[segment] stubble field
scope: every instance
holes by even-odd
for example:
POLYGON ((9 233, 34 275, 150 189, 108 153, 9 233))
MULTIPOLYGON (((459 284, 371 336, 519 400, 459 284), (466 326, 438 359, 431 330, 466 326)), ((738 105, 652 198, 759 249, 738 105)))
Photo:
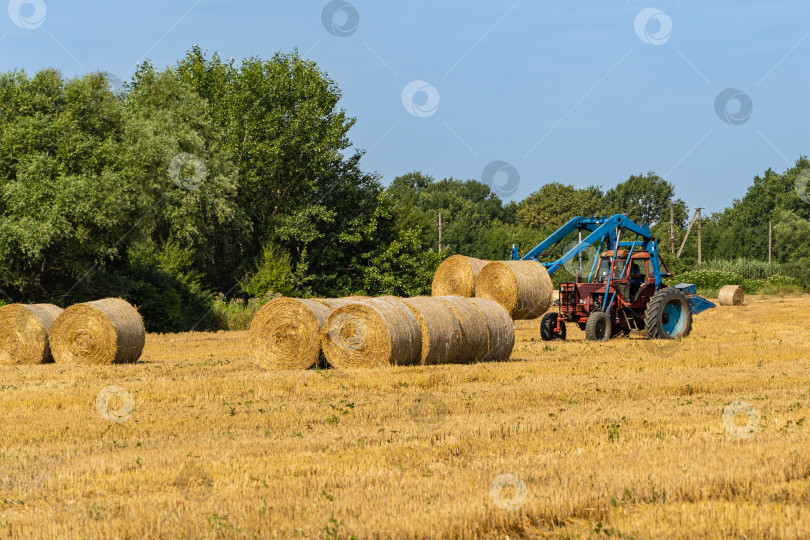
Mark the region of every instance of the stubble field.
POLYGON ((517 322, 517 342, 511 361, 497 364, 390 368, 385 370, 269 372, 250 360, 247 333, 151 335, 138 365, 71 368, 57 365, 0 367, 0 538, 512 538, 545 536, 565 538, 806 537, 810 534, 810 340, 807 335, 810 296, 747 298, 747 306, 717 308, 696 316, 692 335, 683 341, 663 344, 638 336, 597 344, 584 341, 582 332, 570 327, 568 342, 541 342, 538 321, 517 322))

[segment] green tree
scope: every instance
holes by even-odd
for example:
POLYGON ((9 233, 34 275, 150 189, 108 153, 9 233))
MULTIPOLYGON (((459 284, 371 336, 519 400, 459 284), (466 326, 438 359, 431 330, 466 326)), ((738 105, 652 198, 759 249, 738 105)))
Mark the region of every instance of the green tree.
POLYGON ((235 163, 239 179, 237 202, 249 217, 252 227, 249 235, 223 245, 221 251, 230 275, 219 282, 221 288, 256 265, 266 244, 276 244, 291 254, 299 289, 322 294, 340 289, 334 280, 360 244, 360 231, 373 220, 377 197, 381 190, 377 176, 361 172, 359 166, 360 150, 347 157, 343 154, 351 145, 347 134, 354 122, 338 104, 342 94, 336 84, 312 62, 301 58, 297 52, 276 54, 269 60, 248 57, 237 66, 233 61, 223 62, 216 54, 209 58, 196 46, 176 67, 179 79, 191 85, 210 103, 215 121, 223 131, 223 140, 235 163))
POLYGON ((541 230, 555 230, 575 216, 590 216, 600 213, 603 205, 601 188, 594 186, 583 189, 577 189, 572 186, 555 182, 544 185, 519 203, 517 210, 517 219, 519 224, 525 227, 541 230))
POLYGON ((734 200, 731 206, 712 217, 717 229, 712 241, 711 255, 716 258, 732 259, 738 257, 744 257, 762 260, 767 257, 768 227, 769 221, 779 219, 782 211, 788 211, 803 219, 810 219, 810 207, 798 195, 796 189, 796 180, 801 173, 810 168, 810 161, 802 155, 797 161, 795 165, 781 174, 769 169, 762 175, 756 177, 743 198, 734 200))
POLYGON ((670 201, 674 202, 674 219, 677 226, 683 227, 688 216, 687 205, 680 199, 675 199, 675 193, 674 186, 654 173, 650 172, 645 175, 633 175, 625 181, 605 193, 604 202, 606 214, 623 214, 639 224, 646 224, 652 227, 660 222, 669 220, 670 201))
POLYGON ((449 178, 437 182, 431 177, 418 172, 412 172, 394 179, 391 185, 386 191, 396 202, 395 215, 407 227, 422 230, 423 245, 431 249, 438 250, 439 239, 438 234, 439 213, 441 212, 443 228, 442 241, 442 257, 457 253, 484 258, 504 258, 508 245, 493 250, 492 239, 487 237, 489 231, 508 220, 514 221, 514 206, 508 212, 504 209, 502 201, 484 184, 476 180, 463 181, 449 178))
POLYGON ((144 210, 140 202, 137 172, 119 157, 126 152, 126 115, 121 103, 109 90, 107 82, 101 75, 88 75, 79 79, 65 80, 56 70, 44 70, 31 77, 21 71, 0 75, 0 269, 1 286, 19 299, 33 299, 63 293, 99 260, 105 258, 144 210))

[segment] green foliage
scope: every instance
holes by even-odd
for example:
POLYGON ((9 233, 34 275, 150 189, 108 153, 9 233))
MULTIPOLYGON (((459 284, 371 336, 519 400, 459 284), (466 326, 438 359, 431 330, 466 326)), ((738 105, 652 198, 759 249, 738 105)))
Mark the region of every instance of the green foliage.
POLYGON ((486 233, 514 218, 514 212, 505 210, 501 200, 484 184, 476 180, 463 181, 450 178, 438 181, 417 171, 395 178, 386 192, 395 202, 394 214, 403 227, 421 230, 423 246, 438 251, 439 238, 438 233, 439 212, 443 222, 442 253, 444 257, 458 253, 481 258, 503 258, 508 250, 508 245, 494 246, 492 237, 486 233))
POLYGON ((565 185, 555 182, 543 186, 519 203, 517 210, 518 223, 524 227, 542 230, 557 229, 575 216, 589 216, 601 214, 604 206, 601 188, 594 186, 584 189, 577 189, 570 185, 565 185))
MULTIPOLYGON (((748 257, 762 260, 767 258, 768 238, 768 222, 774 219, 774 254, 778 254, 775 260, 783 262, 790 260, 793 250, 790 245, 792 236, 789 226, 780 228, 780 221, 786 219, 788 223, 796 223, 796 218, 806 221, 810 216, 810 206, 800 199, 796 191, 795 181, 799 174, 810 167, 810 161, 802 155, 797 161, 795 165, 780 175, 769 168, 762 176, 755 176, 753 184, 742 199, 735 200, 731 206, 711 217, 714 227, 709 226, 713 234, 708 235, 708 252, 712 258, 721 258, 748 257)), ((796 242, 792 245, 801 249, 807 245, 796 242)))
POLYGON ((290 255, 277 245, 270 244, 265 247, 257 269, 247 280, 242 283, 242 291, 253 297, 263 297, 269 294, 278 293, 284 296, 294 296, 293 276, 290 255))
POLYGON ((213 300, 211 314, 216 323, 216 328, 224 330, 248 330, 253 317, 266 302, 279 295, 270 295, 260 298, 253 298, 246 300, 239 298, 227 300, 224 295, 220 294, 213 300))
POLYGON ((214 121, 222 131, 223 144, 232 157, 239 179, 236 201, 251 219, 251 228, 216 245, 226 270, 217 285, 225 290, 245 273, 260 265, 265 245, 277 245, 289 252, 301 292, 321 293, 334 292, 342 288, 334 283, 337 268, 343 268, 363 250, 361 232, 373 218, 377 196, 381 189, 376 176, 363 173, 359 168, 360 152, 345 158, 344 153, 351 145, 347 134, 354 122, 338 105, 341 94, 336 84, 312 62, 301 58, 297 52, 276 54, 270 59, 246 58, 237 66, 233 61, 223 62, 216 53, 210 58, 196 46, 175 68, 178 79, 190 85, 210 104, 214 121))
POLYGON ((748 259, 741 258, 727 261, 720 260, 702 264, 691 270, 664 281, 671 286, 681 282, 694 284, 701 293, 714 296, 720 288, 726 285, 741 285, 746 294, 782 294, 800 292, 806 287, 801 279, 791 276, 780 274, 788 269, 781 265, 748 259))
POLYGON ((780 265, 776 263, 769 263, 752 259, 740 258, 731 260, 716 260, 705 262, 697 266, 696 270, 718 271, 735 274, 740 276, 746 280, 759 280, 780 274, 780 265))
POLYGON ((620 183, 614 188, 607 191, 604 197, 604 208, 607 214, 625 214, 637 223, 653 226, 661 222, 669 223, 670 200, 674 202, 674 221, 680 227, 686 226, 687 208, 683 201, 675 198, 674 186, 654 173, 650 172, 645 175, 634 175, 624 182, 620 183))
POLYGON ((810 257, 790 261, 781 265, 781 275, 789 276, 797 280, 805 290, 810 290, 810 257))
POLYGON ((746 280, 740 275, 735 273, 719 270, 697 269, 682 274, 666 280, 667 284, 672 285, 679 283, 690 283, 695 285, 699 289, 715 290, 727 285, 740 285, 746 280))
POLYGON ((810 222, 793 211, 784 210, 778 213, 776 222, 773 228, 773 252, 774 260, 786 262, 810 258, 810 222))
POLYGON ((775 294, 798 293, 803 291, 803 287, 798 279, 780 275, 773 275, 763 279, 747 280, 742 283, 743 290, 748 294, 775 294))
POLYGON ((103 272, 93 281, 96 288, 93 296, 90 291, 83 293, 83 298, 110 296, 121 296, 136 305, 144 320, 148 332, 178 332, 192 329, 201 330, 211 330, 219 328, 219 322, 211 312, 211 305, 214 295, 202 287, 200 277, 192 268, 192 251, 187 248, 180 248, 173 244, 166 244, 158 250, 149 245, 137 245, 132 247, 127 255, 127 261, 118 272, 103 272))

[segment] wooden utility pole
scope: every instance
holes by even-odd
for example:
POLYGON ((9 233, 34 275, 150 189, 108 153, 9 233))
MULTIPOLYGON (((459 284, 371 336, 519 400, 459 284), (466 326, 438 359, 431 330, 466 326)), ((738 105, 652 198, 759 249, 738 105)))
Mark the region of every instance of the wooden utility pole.
POLYGON ((672 255, 675 255, 675 245, 674 222, 674 203, 670 200, 670 246, 672 255))
POLYGON ((698 236, 698 263, 699 265, 702 261, 702 208, 697 208, 698 218, 698 228, 697 232, 698 236))
POLYGON ((769 227, 768 248, 768 262, 770 265, 772 258, 772 220, 769 220, 769 227))
POLYGON ((689 223, 688 227, 680 247, 676 255, 676 258, 680 258, 682 252, 696 218, 700 218, 698 221, 698 262, 702 261, 701 260, 701 239, 701 223, 702 219, 701 214, 701 210, 704 208, 697 208, 692 218, 689 223))
POLYGON ((442 213, 443 212, 439 211, 438 226, 438 251, 440 255, 442 251, 442 213))

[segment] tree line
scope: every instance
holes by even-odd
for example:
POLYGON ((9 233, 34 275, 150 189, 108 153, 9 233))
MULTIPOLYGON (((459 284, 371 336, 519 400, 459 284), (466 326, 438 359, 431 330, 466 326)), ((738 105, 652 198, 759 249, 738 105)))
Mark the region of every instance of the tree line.
MULTIPOLYGON (((380 175, 361 170, 362 151, 354 149, 348 134, 355 120, 339 107, 341 89, 314 63, 293 52, 235 62, 194 48, 174 66, 160 69, 146 62, 120 92, 99 72, 68 79, 50 68, 31 75, 21 70, 0 74, 0 286, 6 302, 52 302, 62 305, 107 296, 121 296, 138 306, 151 332, 217 328, 223 324, 213 307, 217 298, 266 298, 271 294, 318 296, 365 294, 418 295, 428 293, 433 272, 441 260, 455 252, 487 259, 505 259, 513 242, 528 250, 572 216, 622 213, 649 224, 662 240, 669 237, 669 204, 673 200, 678 238, 688 222, 689 210, 669 182, 652 173, 635 175, 606 190, 601 185, 580 189, 560 183, 549 183, 519 202, 504 203, 489 186, 477 180, 435 179, 416 170, 393 179, 386 188, 380 175), (440 253, 437 222, 440 211, 444 220, 440 253)), ((770 170, 755 179, 746 196, 704 221, 704 258, 763 257, 767 255, 767 223, 775 222, 774 255, 799 273, 810 259, 809 206, 794 189, 798 175, 810 166, 804 156, 784 174, 770 170)), ((695 244, 691 240, 678 265, 685 268, 695 262, 695 244)))

